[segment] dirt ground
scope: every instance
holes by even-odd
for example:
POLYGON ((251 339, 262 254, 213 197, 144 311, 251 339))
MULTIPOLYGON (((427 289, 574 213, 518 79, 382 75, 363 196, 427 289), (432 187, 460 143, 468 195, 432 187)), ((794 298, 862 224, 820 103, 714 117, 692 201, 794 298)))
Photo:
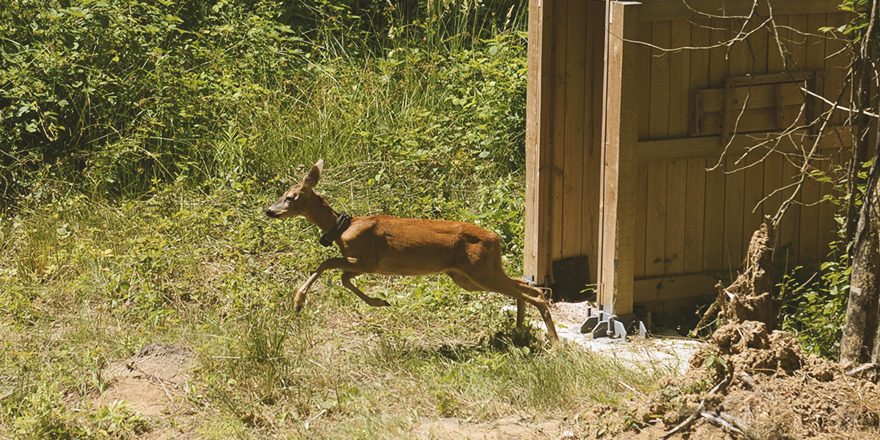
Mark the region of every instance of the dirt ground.
POLYGON ((672 439, 880 439, 880 390, 877 386, 877 370, 868 369, 856 374, 836 363, 803 354, 793 335, 778 331, 768 333, 763 323, 747 321, 740 324, 728 324, 718 329, 711 338, 707 349, 697 354, 691 361, 691 369, 684 376, 671 376, 662 381, 660 388, 649 396, 642 396, 629 403, 626 408, 594 407, 584 419, 597 421, 595 425, 577 434, 579 438, 672 439))
MULTIPOLYGON (((451 418, 426 420, 412 432, 414 438, 473 439, 655 439, 659 438, 682 439, 880 439, 880 389, 877 385, 878 370, 869 369, 850 376, 839 364, 804 355, 792 335, 781 332, 768 333, 761 323, 748 322, 719 328, 708 343, 671 348, 662 338, 653 343, 615 344, 605 352, 633 350, 649 353, 655 349, 669 357, 654 357, 659 362, 670 362, 670 375, 662 381, 658 390, 648 395, 639 395, 622 405, 596 405, 564 419, 542 419, 524 414, 478 424, 451 418), (689 355, 690 361, 681 368, 670 359, 689 355), (664 437, 680 424, 676 432, 664 437)), ((199 418, 198 411, 186 400, 188 382, 194 363, 192 350, 150 343, 132 357, 109 366, 103 374, 109 384, 100 401, 105 404, 120 399, 154 422, 155 429, 141 435, 145 439, 195 438, 195 434, 187 430, 187 421, 199 418)), ((555 305, 560 324, 572 328, 581 315, 570 305, 555 305)))
POLYGON ((191 373, 195 365, 193 352, 189 348, 150 343, 129 358, 110 365, 101 373, 108 386, 96 403, 106 405, 116 401, 124 401, 134 410, 155 423, 156 428, 144 433, 141 438, 158 440, 191 438, 185 427, 171 422, 198 416, 196 410, 187 399, 187 383, 191 378, 191 373))

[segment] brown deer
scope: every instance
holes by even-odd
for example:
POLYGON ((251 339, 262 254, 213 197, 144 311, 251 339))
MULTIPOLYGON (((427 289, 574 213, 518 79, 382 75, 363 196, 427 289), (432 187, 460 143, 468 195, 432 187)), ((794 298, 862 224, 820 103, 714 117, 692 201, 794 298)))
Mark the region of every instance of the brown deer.
POLYGON ((337 214, 314 189, 319 181, 324 162, 321 158, 300 183, 292 187, 273 205, 265 211, 268 216, 274 218, 288 218, 303 216, 322 230, 321 244, 328 246, 336 242, 344 257, 325 260, 297 291, 294 302, 297 311, 304 305, 309 286, 326 270, 342 269, 342 284, 369 305, 374 307, 389 306, 384 300, 367 296, 351 282, 356 276, 369 273, 412 276, 445 273, 459 286, 467 291, 489 291, 504 294, 517 300, 517 326, 523 326, 526 301, 538 309, 547 328, 550 341, 559 341, 547 302, 540 289, 528 285, 526 281, 508 277, 503 270, 500 239, 497 235, 471 223, 454 221, 419 219, 406 219, 383 215, 351 218, 345 214, 337 214))

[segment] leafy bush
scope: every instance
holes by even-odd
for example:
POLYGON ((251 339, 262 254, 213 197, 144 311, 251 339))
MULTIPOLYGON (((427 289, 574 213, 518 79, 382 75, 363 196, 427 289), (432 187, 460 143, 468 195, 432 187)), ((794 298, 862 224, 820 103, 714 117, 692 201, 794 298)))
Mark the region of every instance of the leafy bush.
MULTIPOLYGON (((812 267, 808 269, 802 266, 781 268, 782 280, 777 284, 785 301, 781 313, 781 324, 783 329, 791 331, 797 335, 802 347, 808 352, 832 359, 837 359, 845 319, 850 286, 851 262, 849 255, 852 243, 845 243, 846 235, 845 215, 850 197, 857 208, 862 205, 864 186, 859 184, 855 194, 847 194, 847 183, 844 178, 835 180, 825 173, 814 171, 813 177, 822 182, 835 184, 834 192, 825 196, 824 201, 836 207, 837 211, 836 217, 838 240, 832 243, 826 261, 822 262, 818 268, 812 267)), ((866 177, 866 172, 862 171, 858 175, 862 183, 866 177)), ((863 170, 867 170, 870 166, 870 162, 862 165, 863 170)))
POLYGON ((93 194, 136 195, 149 188, 151 180, 172 180, 189 172, 201 172, 186 166, 215 153, 208 143, 220 122, 234 118, 240 107, 278 95, 285 73, 303 66, 302 39, 291 35, 290 29, 273 20, 275 4, 261 0, 250 7, 239 4, 165 1, 131 2, 118 0, 38 1, 11 0, 0 5, 0 135, 4 173, 1 193, 6 204, 36 187, 47 178, 86 183, 93 194))

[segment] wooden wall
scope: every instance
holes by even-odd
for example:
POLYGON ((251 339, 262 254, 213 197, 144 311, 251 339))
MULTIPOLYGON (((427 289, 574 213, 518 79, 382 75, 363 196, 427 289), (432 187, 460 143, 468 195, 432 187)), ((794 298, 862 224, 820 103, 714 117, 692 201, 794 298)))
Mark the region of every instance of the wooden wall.
POLYGON ((527 205, 541 208, 527 209, 525 274, 546 285, 552 283, 552 262, 569 257, 588 256, 592 280, 597 272, 599 197, 598 189, 600 166, 602 111, 605 3, 598 1, 565 0, 550 2, 531 2, 530 21, 530 63, 542 65, 543 70, 530 69, 529 94, 529 122, 527 130, 527 171, 530 183, 527 193, 527 205), (544 44, 532 44, 543 39, 544 44))
MULTIPOLYGON (((635 278, 650 280, 635 301, 664 300, 691 294, 664 282, 663 289, 651 288, 666 279, 697 274, 734 278, 744 259, 752 233, 758 229, 765 215, 775 215, 782 201, 792 195, 793 189, 776 191, 795 182, 802 162, 794 148, 812 149, 813 138, 802 138, 793 145, 779 146, 791 156, 773 150, 776 144, 760 147, 745 155, 743 147, 759 143, 750 140, 748 132, 773 132, 766 125, 775 125, 774 85, 742 87, 753 104, 766 97, 769 87, 771 108, 741 111, 734 103, 731 121, 740 123, 737 142, 723 159, 709 148, 691 150, 664 161, 662 150, 674 151, 683 144, 699 145, 706 138, 705 147, 723 145, 723 136, 694 133, 698 118, 695 100, 702 90, 723 90, 729 78, 785 73, 784 61, 790 72, 816 72, 819 80, 808 86, 834 101, 842 87, 847 62, 842 43, 819 34, 819 27, 844 24, 844 13, 775 16, 777 33, 787 55, 783 61, 775 35, 768 29, 736 19, 688 20, 642 22, 640 40, 662 48, 719 46, 711 49, 669 52, 643 45, 638 56, 641 74, 639 148, 653 146, 658 156, 642 158, 639 165, 635 278), (743 30, 754 31, 746 40, 727 46, 719 44, 734 38, 743 30)), ((818 203, 823 196, 833 192, 832 186, 809 179, 777 230, 777 248, 788 248, 791 265, 821 262, 829 252, 828 244, 835 238, 834 207, 829 203, 818 203)), ((809 96, 804 97, 790 80, 784 87, 794 87, 796 105, 784 107, 785 128, 797 120, 802 123, 815 107, 821 110, 828 108, 809 96)), ((841 143, 828 140, 823 142, 817 169, 830 174, 842 158, 841 143)), ((704 276, 699 284, 706 294, 713 294, 712 281, 704 276)), ((834 125, 841 126, 843 115, 835 114, 834 125)), ((684 283, 692 289, 696 283, 684 283)))
MULTIPOLYGON (((714 277, 733 278, 744 257, 750 236, 758 228, 764 215, 773 215, 793 189, 777 190, 795 182, 801 162, 782 153, 812 148, 814 139, 802 130, 786 142, 744 153, 777 124, 787 126, 829 106, 796 92, 803 85, 834 100, 843 85, 847 58, 842 43, 819 34, 819 27, 843 25, 847 17, 841 12, 775 16, 775 28, 787 56, 782 58, 775 34, 741 19, 659 19, 681 16, 682 12, 664 9, 659 1, 642 9, 639 40, 648 43, 638 48, 638 148, 634 273, 635 302, 651 302, 654 309, 677 306, 679 298, 713 292, 714 277), (724 46, 742 30, 753 31, 745 40, 724 46), (742 84, 745 77, 768 81, 768 85, 742 84), (795 82, 803 72, 816 72, 815 79, 795 82), (792 77, 782 81, 767 74, 794 72, 792 77), (728 153, 720 160, 720 153, 732 136, 728 153), (660 50, 680 47, 705 48, 676 51, 660 50)), ((604 100, 606 2, 591 0, 532 0, 530 14, 530 71, 527 145, 528 167, 525 274, 544 284, 552 283, 551 262, 573 256, 588 255, 592 282, 598 279, 601 156, 604 100)), ((810 179, 778 228, 777 247, 790 249, 790 266, 820 261, 828 254, 828 243, 835 239, 834 206, 817 202, 833 189, 810 179)), ((820 141, 818 170, 831 173, 844 157, 849 134, 843 129, 840 136, 827 136, 820 141)), ((829 9, 818 1, 788 8, 808 12, 829 9)), ((833 125, 842 126, 844 115, 835 114, 833 125)))

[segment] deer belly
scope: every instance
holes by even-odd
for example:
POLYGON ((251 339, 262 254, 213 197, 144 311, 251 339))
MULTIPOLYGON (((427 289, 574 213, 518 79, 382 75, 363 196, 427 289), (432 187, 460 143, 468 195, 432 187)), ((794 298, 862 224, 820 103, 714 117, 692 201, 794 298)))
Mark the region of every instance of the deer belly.
POLYGON ((381 258, 378 263, 376 273, 386 275, 398 275, 411 276, 426 275, 445 272, 450 268, 449 260, 442 254, 433 253, 433 254, 414 255, 399 257, 391 257, 381 258))

